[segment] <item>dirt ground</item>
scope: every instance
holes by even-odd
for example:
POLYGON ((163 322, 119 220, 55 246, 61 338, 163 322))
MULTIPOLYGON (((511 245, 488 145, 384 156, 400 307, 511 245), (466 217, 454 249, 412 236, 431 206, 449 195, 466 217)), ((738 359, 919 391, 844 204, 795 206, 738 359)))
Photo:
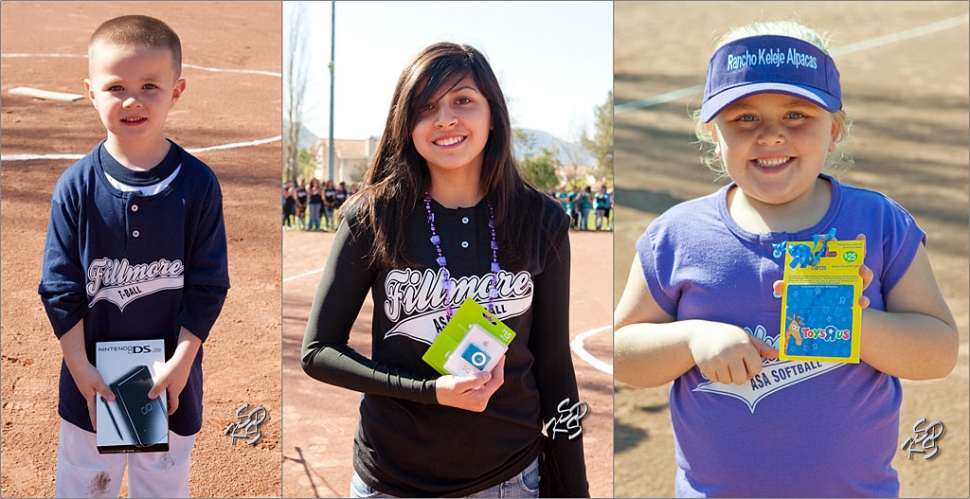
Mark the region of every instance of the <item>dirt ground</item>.
MULTIPOLYGON (((193 455, 190 495, 206 497, 281 496, 280 259, 279 200, 280 142, 274 141, 263 145, 195 153, 216 172, 223 190, 231 288, 224 308, 204 347, 204 420, 193 455), (263 438, 251 446, 238 442, 233 446, 223 430, 237 420, 234 413, 243 403, 266 408, 270 418, 258 427, 263 438)), ((181 36, 184 63, 216 69, 281 71, 281 4, 277 2, 224 3, 218 2, 2 2, 2 75, 0 79, 2 154, 86 154, 106 135, 92 105, 84 99, 73 103, 46 101, 8 94, 9 89, 20 86, 83 94, 88 37, 101 22, 121 14, 142 13, 163 19, 181 36), (66 54, 70 57, 43 57, 36 54, 66 54)), ((2 161, 2 175, 2 342, 2 497, 53 496, 57 445, 57 389, 61 352, 37 294, 51 190, 58 177, 74 160, 38 159, 26 161, 2 161)), ((167 136, 188 149, 271 138, 281 134, 280 76, 183 68, 187 89, 168 117, 167 136)))
MULTIPOLYGON (((353 436, 358 422, 360 393, 323 384, 305 375, 300 364, 300 350, 312 299, 333 238, 331 233, 284 232, 283 341, 283 376, 285 424, 283 453, 284 497, 347 497, 352 471, 353 436)), ((570 336, 612 325, 610 260, 602 256, 612 254, 612 234, 570 232, 572 260, 571 281, 570 336)), ((587 473, 592 497, 611 497, 613 489, 612 375, 600 371, 573 354, 573 360, 576 370, 581 400, 588 403, 591 411, 582 421, 587 473)), ((350 346, 369 355, 373 303, 368 296, 351 333, 350 346)), ((608 329, 588 338, 584 344, 588 352, 608 365, 612 364, 612 331, 608 329)))
MULTIPOLYGON (((938 281, 961 331, 958 365, 946 379, 921 382, 905 381, 898 443, 915 436, 912 427, 920 418, 945 423, 946 432, 938 442, 940 452, 930 461, 898 451, 892 466, 899 472, 902 497, 968 497, 968 179, 968 36, 966 3, 892 2, 619 2, 615 4, 615 101, 618 106, 704 83, 707 63, 717 38, 730 28, 755 21, 793 18, 832 35, 832 49, 961 16, 965 19, 954 28, 868 48, 834 58, 840 69, 845 110, 855 120, 849 150, 855 159, 855 167, 839 176, 844 183, 882 191, 907 208, 928 235, 928 251, 938 281)), ((619 300, 634 257, 634 243, 650 221, 676 203, 712 192, 723 185, 701 166, 687 110, 699 109, 703 95, 699 93, 649 108, 616 113, 615 120, 616 219, 614 300, 619 300)), ((617 382, 615 392, 615 497, 672 497, 675 468, 668 402, 669 386, 643 390, 617 382)), ((852 435, 844 435, 845 449, 851 449, 852 435)))

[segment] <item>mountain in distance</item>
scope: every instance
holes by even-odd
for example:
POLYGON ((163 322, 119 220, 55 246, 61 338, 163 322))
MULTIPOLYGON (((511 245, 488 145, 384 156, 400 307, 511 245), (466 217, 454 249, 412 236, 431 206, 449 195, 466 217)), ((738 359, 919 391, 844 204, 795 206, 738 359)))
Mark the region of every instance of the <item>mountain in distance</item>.
MULTIPOLYGON (((305 149, 310 150, 317 145, 318 137, 304 125, 301 125, 300 134, 298 144, 298 149, 305 149)), ((284 135, 289 128, 290 124, 284 120, 283 125, 284 135)))
MULTIPOLYGON (((531 141, 531 147, 523 151, 519 151, 519 144, 514 144, 514 154, 518 158, 539 154, 543 148, 547 149, 556 153, 559 163, 563 165, 570 165, 578 159, 579 165, 591 165, 595 163, 595 158, 587 152, 580 142, 570 142, 560 139, 545 131, 533 129, 521 129, 530 135, 531 141)), ((299 142, 299 149, 305 149, 309 150, 316 146, 319 137, 302 124, 299 142)), ((290 124, 284 121, 284 134, 290 124)))
POLYGON ((522 130, 531 136, 531 147, 523 151, 519 151, 519 144, 514 144, 514 153, 517 159, 533 155, 539 154, 543 148, 547 149, 555 153, 560 164, 565 165, 570 165, 577 161, 581 165, 591 165, 595 163, 595 158, 589 154, 580 142, 570 142, 560 139, 545 131, 532 129, 523 128, 522 130))

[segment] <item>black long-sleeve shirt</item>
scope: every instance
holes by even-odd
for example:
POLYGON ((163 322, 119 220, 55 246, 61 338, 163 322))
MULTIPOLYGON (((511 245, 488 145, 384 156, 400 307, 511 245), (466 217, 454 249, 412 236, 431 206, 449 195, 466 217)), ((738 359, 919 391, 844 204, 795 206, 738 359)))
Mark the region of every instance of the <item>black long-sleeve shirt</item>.
MULTIPOLYGON (((578 403, 578 391, 570 353, 568 313, 570 260, 567 217, 553 200, 534 192, 542 199, 543 213, 526 270, 520 272, 500 271, 496 316, 517 333, 506 355, 505 382, 491 398, 485 411, 477 413, 436 404, 435 381, 440 375, 421 358, 446 320, 435 249, 423 203, 410 215, 405 229, 410 255, 422 268, 372 268, 365 262, 372 240, 364 233, 353 238, 354 213, 347 214, 339 227, 310 314, 302 351, 303 367, 310 377, 364 393, 360 408, 361 419, 354 441, 354 468, 363 480, 377 490, 397 496, 464 496, 513 478, 541 453, 543 423, 558 417, 557 406, 565 399, 578 403), (369 290, 374 303, 371 360, 348 347, 349 331, 369 290)), ((437 229, 452 278, 453 310, 469 295, 487 307, 491 257, 488 207, 484 201, 471 208, 447 209, 432 201, 437 229)), ((582 437, 573 439, 557 438, 550 443, 570 495, 588 496, 582 437)))

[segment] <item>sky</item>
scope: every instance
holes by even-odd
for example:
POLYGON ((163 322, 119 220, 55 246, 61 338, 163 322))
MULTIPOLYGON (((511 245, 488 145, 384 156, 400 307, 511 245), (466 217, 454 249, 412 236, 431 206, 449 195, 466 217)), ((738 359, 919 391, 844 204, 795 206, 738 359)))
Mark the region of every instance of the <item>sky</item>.
MULTIPOLYGON (((592 134, 594 107, 605 102, 613 81, 613 2, 356 2, 338 1, 336 7, 334 138, 341 139, 361 139, 382 134, 395 84, 403 68, 418 51, 440 40, 470 44, 486 55, 508 100, 514 126, 545 131, 563 140, 576 140, 584 127, 592 134)), ((328 135, 330 78, 328 67, 331 51, 331 2, 309 2, 306 6, 310 76, 306 99, 310 109, 304 113, 304 124, 321 138, 328 135)), ((288 30, 290 2, 284 2, 284 41, 288 30)))

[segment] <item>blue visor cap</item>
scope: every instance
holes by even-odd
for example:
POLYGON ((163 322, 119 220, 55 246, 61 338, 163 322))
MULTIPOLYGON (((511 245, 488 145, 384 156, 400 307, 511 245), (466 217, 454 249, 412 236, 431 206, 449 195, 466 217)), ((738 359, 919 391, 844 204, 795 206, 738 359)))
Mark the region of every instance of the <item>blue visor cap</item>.
POLYGON ((726 107, 739 100, 754 94, 767 93, 778 93, 791 95, 807 100, 830 112, 836 112, 842 108, 839 73, 831 57, 812 44, 793 37, 770 35, 760 35, 735 40, 719 48, 710 59, 701 112, 701 122, 708 123, 726 107))

